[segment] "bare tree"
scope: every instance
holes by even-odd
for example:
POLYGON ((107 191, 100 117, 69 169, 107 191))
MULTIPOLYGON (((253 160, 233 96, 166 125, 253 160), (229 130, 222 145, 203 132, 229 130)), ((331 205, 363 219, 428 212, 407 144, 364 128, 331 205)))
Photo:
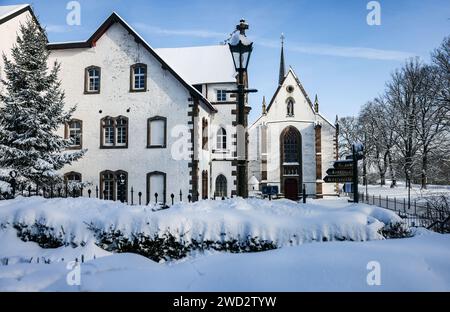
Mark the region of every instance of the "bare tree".
POLYGON ((388 113, 395 117, 394 130, 397 135, 395 142, 398 152, 403 156, 403 167, 408 187, 411 183, 413 165, 417 161, 416 156, 420 146, 419 142, 415 133, 417 126, 417 117, 418 113, 420 92, 425 78, 423 64, 416 59, 409 59, 401 69, 392 74, 391 80, 387 85, 386 100, 388 104, 388 113))
POLYGON ((445 141, 447 127, 445 121, 447 112, 443 101, 439 100, 439 95, 441 92, 441 88, 436 88, 435 85, 440 85, 439 78, 436 67, 429 66, 425 66, 422 72, 424 77, 421 81, 420 95, 417 99, 417 121, 415 130, 420 147, 421 167, 421 185, 423 189, 427 189, 428 178, 429 160, 431 153, 438 151, 440 147, 446 147, 441 143, 445 141))

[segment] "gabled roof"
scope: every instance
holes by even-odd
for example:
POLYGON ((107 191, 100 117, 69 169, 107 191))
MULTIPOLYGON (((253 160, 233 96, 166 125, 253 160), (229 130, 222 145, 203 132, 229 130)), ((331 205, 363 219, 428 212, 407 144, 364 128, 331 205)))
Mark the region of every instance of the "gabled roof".
POLYGON ((95 47, 96 43, 109 28, 116 23, 118 23, 122 26, 134 37, 136 42, 141 44, 161 65, 163 69, 167 70, 190 92, 192 96, 201 100, 212 112, 217 112, 216 108, 196 89, 184 79, 170 66, 162 58, 128 23, 115 12, 114 11, 87 41, 60 43, 52 43, 48 44, 48 49, 51 50, 72 49, 83 48, 90 48, 95 47))
POLYGON ((236 72, 230 51, 228 45, 214 45, 212 46, 184 47, 178 48, 169 48, 155 49, 155 51, 185 79, 191 84, 218 83, 236 83, 236 72))
POLYGON ((277 96, 281 88, 284 84, 285 81, 289 75, 289 73, 292 73, 293 76, 296 81, 297 84, 302 92, 302 93, 307 101, 311 108, 312 110, 313 105, 303 86, 291 67, 290 68, 288 72, 284 77, 283 81, 282 82, 278 87, 273 96, 267 108, 267 112, 269 111, 277 96))
POLYGON ((23 13, 26 11, 29 11, 36 23, 39 25, 39 24, 29 4, 23 4, 19 5, 14 5, 0 6, 0 24, 2 24, 23 13))

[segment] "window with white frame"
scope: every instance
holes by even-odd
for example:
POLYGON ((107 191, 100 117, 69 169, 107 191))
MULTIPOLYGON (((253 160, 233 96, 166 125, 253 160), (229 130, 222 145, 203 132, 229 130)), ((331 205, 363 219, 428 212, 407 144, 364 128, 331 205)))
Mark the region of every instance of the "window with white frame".
POLYGON ((66 126, 66 139, 70 139, 71 143, 70 147, 73 148, 81 148, 82 146, 82 122, 83 121, 74 119, 70 121, 69 121, 67 125, 66 126))
POLYGON ((219 128, 216 138, 217 144, 216 143, 217 150, 221 151, 226 150, 227 146, 227 137, 226 130, 223 128, 219 128))
POLYGON ((120 116, 115 118, 111 117, 106 117, 101 120, 101 148, 124 148, 128 147, 128 117, 120 116))
POLYGON ((86 79, 85 84, 85 93, 99 93, 100 91, 101 75, 101 71, 100 67, 95 66, 91 66, 87 68, 86 67, 86 71, 85 75, 86 79))
POLYGON ((223 102, 227 101, 227 95, 226 90, 216 90, 217 100, 219 102, 223 102))
POLYGON ((144 64, 136 64, 131 66, 131 91, 144 91, 146 90, 147 82, 147 66, 144 64))

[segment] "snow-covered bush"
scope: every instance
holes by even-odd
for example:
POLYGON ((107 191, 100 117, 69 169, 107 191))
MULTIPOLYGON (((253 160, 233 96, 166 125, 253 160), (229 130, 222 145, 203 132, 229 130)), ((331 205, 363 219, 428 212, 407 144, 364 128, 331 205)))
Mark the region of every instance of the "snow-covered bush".
POLYGON ((332 200, 312 201, 306 204, 300 204, 285 200, 269 201, 258 199, 233 199, 221 201, 206 200, 194 203, 178 203, 167 209, 155 211, 156 206, 131 206, 116 202, 84 198, 68 198, 46 199, 39 197, 24 198, 20 197, 14 200, 0 202, 0 224, 16 228, 21 239, 27 241, 34 241, 44 248, 63 246, 82 246, 91 240, 103 249, 114 252, 129 252, 138 253, 155 260, 182 258, 192 251, 213 250, 232 252, 256 252, 311 242, 379 240, 404 235, 399 229, 403 226, 403 220, 393 212, 378 207, 361 204, 351 204, 344 200, 332 200))

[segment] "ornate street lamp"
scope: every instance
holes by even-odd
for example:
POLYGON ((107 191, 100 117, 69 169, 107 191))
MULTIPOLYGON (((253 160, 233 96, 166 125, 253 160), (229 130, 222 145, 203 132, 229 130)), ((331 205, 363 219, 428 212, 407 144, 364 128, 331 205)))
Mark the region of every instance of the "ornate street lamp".
POLYGON ((118 178, 119 188, 119 198, 120 202, 124 203, 125 201, 125 190, 126 178, 125 174, 121 173, 118 178))
POLYGON ((247 128, 245 105, 245 93, 257 92, 257 90, 251 90, 245 89, 245 83, 244 79, 247 69, 253 48, 253 44, 246 36, 245 32, 249 27, 243 18, 236 27, 236 30, 229 41, 229 46, 232 56, 235 68, 238 73, 238 89, 227 92, 230 93, 237 93, 238 97, 237 110, 237 164, 237 196, 244 197, 244 198, 248 197, 247 155, 247 139, 246 126, 247 128))
POLYGON ((253 48, 253 43, 246 37, 245 32, 249 27, 247 23, 242 19, 239 25, 236 26, 236 31, 231 38, 229 44, 230 50, 232 54, 233 59, 235 68, 239 73, 246 71, 249 63, 250 58, 253 48))

